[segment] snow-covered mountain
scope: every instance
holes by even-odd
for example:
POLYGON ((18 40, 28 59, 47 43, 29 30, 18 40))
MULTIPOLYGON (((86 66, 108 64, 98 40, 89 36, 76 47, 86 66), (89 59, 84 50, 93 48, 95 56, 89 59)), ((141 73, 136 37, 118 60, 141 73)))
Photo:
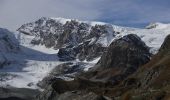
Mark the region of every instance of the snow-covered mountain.
POLYGON ((136 34, 144 41, 145 41, 147 45, 151 48, 151 52, 156 52, 159 48, 164 39, 170 32, 170 26, 169 24, 157 23, 153 23, 147 26, 146 29, 131 28, 118 26, 106 23, 100 22, 95 22, 81 21, 73 19, 74 20, 69 19, 59 18, 44 18, 44 17, 34 22, 28 23, 21 26, 18 30, 19 32, 34 36, 34 37, 31 41, 32 44, 39 45, 44 45, 49 48, 50 47, 57 49, 64 47, 68 47, 73 45, 76 46, 82 44, 87 41, 89 41, 91 45, 92 44, 96 44, 98 43, 102 45, 102 47, 107 47, 113 40, 121 37, 128 34, 136 34))
MULTIPOLYGON (((83 68, 81 70, 87 70, 95 65, 98 61, 102 55, 107 49, 107 48, 114 40, 122 37, 129 34, 135 34, 141 38, 145 42, 148 47, 149 45, 151 53, 156 53, 160 47, 163 42, 165 37, 170 33, 170 24, 164 24, 160 23, 152 24, 146 27, 146 29, 131 28, 118 26, 106 23, 101 22, 97 22, 81 21, 73 19, 55 18, 46 18, 44 17, 34 22, 28 23, 23 25, 18 29, 18 33, 15 33, 16 36, 20 45, 19 46, 15 38, 11 38, 10 42, 11 41, 15 40, 15 42, 11 42, 14 47, 11 47, 17 52, 9 56, 8 59, 13 59, 14 64, 7 65, 2 69, 0 69, 1 76, 0 79, 4 81, 0 85, 5 86, 9 85, 11 86, 18 87, 37 88, 37 83, 43 79, 48 73, 58 65, 62 63, 72 63, 75 65, 80 63, 83 64, 83 68)), ((4 43, 4 39, 0 39, 0 46, 1 44, 0 50, 7 51, 11 49, 5 49, 9 41, 5 42, 4 43)), ((69 74, 75 73, 76 70, 72 71, 71 69, 76 66, 69 65, 69 70, 71 70, 69 74)), ((0 31, 0 37, 3 37, 3 33, 8 34, 8 33, 0 31)), ((1 61, 3 62, 3 56, 0 56, 1 61)))
POLYGON ((147 26, 145 27, 148 29, 166 29, 170 28, 170 24, 165 24, 157 22, 155 23, 151 23, 147 26))

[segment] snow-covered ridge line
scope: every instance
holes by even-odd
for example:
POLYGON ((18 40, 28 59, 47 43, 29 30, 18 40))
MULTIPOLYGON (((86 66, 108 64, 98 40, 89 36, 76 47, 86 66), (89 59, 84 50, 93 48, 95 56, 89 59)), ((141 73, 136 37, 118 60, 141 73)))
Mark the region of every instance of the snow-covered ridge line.
POLYGON ((61 18, 62 17, 56 18, 52 17, 50 18, 45 18, 48 19, 52 19, 57 21, 55 22, 59 22, 63 24, 64 24, 68 21, 74 20, 81 23, 86 23, 92 26, 99 25, 105 25, 110 23, 101 22, 95 21, 81 21, 77 19, 73 19, 61 18))
POLYGON ((55 18, 56 17, 48 17, 50 18, 46 17, 41 17, 43 18, 39 18, 42 19, 47 20, 51 19, 55 20, 55 21, 60 23, 64 25, 64 23, 65 25, 67 21, 72 21, 73 20, 80 23, 85 23, 91 26, 100 25, 106 25, 111 26, 115 29, 122 29, 120 28, 129 29, 140 29, 138 28, 134 28, 130 27, 120 26, 110 23, 103 22, 99 21, 82 21, 78 19, 71 19, 59 17, 55 18))
POLYGON ((170 28, 170 24, 166 24, 158 22, 154 22, 156 23, 151 23, 147 26, 145 27, 148 29, 166 29, 170 28))
MULTIPOLYGON (((21 33, 26 33, 32 35, 34 34, 34 36, 40 33, 41 30, 43 32, 47 34, 53 33, 51 34, 62 34, 64 30, 63 27, 67 22, 75 21, 76 22, 79 24, 85 23, 85 24, 89 25, 89 33, 91 29, 91 28, 96 26, 97 25, 106 26, 107 28, 107 36, 103 37, 99 37, 101 38, 97 41, 99 42, 106 46, 107 46, 115 39, 123 36, 129 34, 136 34, 150 47, 152 52, 156 52, 158 50, 162 43, 164 39, 170 32, 170 24, 157 23, 153 23, 149 25, 144 29, 135 28, 125 27, 115 25, 107 23, 102 22, 90 21, 80 21, 76 19, 57 18, 51 17, 52 18, 43 17, 38 20, 34 22, 29 23, 22 25, 19 29, 21 33), (112 32, 118 33, 117 34, 115 37, 115 38, 112 36, 112 32), (52 25, 52 27, 47 25, 52 25), (41 28, 42 29, 37 29, 37 28, 41 28)), ((76 32, 76 30, 73 30, 73 32, 76 32)), ((91 39, 94 40, 96 39, 91 39)))
MULTIPOLYGON (((99 21, 84 21, 77 19, 72 19, 59 17, 55 18, 56 17, 43 17, 38 20, 41 20, 45 21, 50 20, 55 20, 55 21, 60 23, 64 25, 65 24, 67 23, 65 22, 72 21, 76 21, 76 22, 89 24, 90 26, 101 25, 108 25, 112 26, 116 28, 121 28, 119 27, 124 28, 128 28, 126 29, 130 28, 133 29, 137 29, 139 28, 134 28, 130 27, 120 26, 113 24, 99 21)), ((28 23, 23 25, 27 25, 31 23, 35 23, 33 22, 28 23)))

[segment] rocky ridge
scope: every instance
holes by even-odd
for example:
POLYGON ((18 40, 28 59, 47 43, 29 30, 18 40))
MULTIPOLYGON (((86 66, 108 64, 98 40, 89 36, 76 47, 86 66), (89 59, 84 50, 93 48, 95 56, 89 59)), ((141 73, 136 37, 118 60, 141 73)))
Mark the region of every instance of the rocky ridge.
MULTIPOLYGON (((17 30, 20 32, 29 35, 30 35, 35 37, 31 40, 31 44, 38 45, 44 45, 48 48, 60 49, 59 50, 58 56, 62 59, 60 60, 73 60, 78 59, 82 61, 83 60, 93 60, 101 55, 105 50, 105 49, 116 35, 119 32, 116 32, 112 26, 113 25, 103 23, 101 24, 97 24, 93 25, 86 22, 81 22, 76 20, 62 19, 62 21, 58 19, 50 18, 42 18, 32 23, 29 23, 22 26, 17 30)), ((121 28, 120 31, 122 30, 121 28)))

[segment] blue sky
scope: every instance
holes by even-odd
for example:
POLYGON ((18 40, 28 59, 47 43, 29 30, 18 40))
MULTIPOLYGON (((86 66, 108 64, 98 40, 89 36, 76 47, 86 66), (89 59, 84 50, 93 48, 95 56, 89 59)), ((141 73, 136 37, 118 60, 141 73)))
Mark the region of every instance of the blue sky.
POLYGON ((0 27, 3 27, 7 28, 11 30, 15 30, 21 25, 25 23, 33 21, 41 17, 57 17, 72 18, 81 20, 100 21, 108 22, 114 24, 123 26, 138 27, 143 27, 149 23, 152 22, 160 22, 169 23, 170 21, 170 0, 0 0, 0 27))

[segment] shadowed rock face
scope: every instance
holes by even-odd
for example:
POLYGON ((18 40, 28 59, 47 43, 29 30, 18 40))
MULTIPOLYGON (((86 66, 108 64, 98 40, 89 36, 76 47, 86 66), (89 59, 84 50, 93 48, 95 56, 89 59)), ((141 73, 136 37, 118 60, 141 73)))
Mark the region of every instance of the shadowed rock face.
POLYGON ((77 58, 81 61, 85 60, 89 61, 94 60, 94 58, 100 57, 103 53, 105 50, 106 52, 106 47, 104 47, 100 44, 90 44, 90 41, 88 41, 84 43, 83 44, 76 46, 72 48, 68 47, 64 48, 61 48, 58 53, 58 55, 60 58, 60 60, 75 60, 77 58))
POLYGON ((2 68, 2 67, 11 63, 11 61, 10 61, 6 58, 6 54, 9 53, 15 53, 19 51, 20 49, 19 48, 19 44, 16 39, 13 33, 9 31, 6 29, 4 29, 0 28, 0 68, 2 68))

